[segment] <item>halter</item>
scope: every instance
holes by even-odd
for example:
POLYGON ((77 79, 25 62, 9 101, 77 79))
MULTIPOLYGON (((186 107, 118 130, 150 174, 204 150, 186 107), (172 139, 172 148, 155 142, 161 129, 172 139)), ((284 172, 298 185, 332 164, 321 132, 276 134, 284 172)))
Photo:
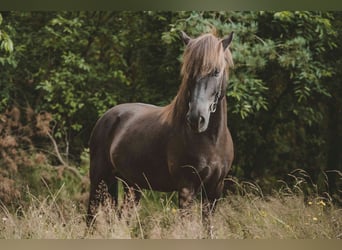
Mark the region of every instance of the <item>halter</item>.
POLYGON ((214 113, 215 112, 217 108, 217 104, 221 96, 221 87, 220 87, 218 92, 216 93, 214 102, 210 104, 209 109, 210 113, 214 113))

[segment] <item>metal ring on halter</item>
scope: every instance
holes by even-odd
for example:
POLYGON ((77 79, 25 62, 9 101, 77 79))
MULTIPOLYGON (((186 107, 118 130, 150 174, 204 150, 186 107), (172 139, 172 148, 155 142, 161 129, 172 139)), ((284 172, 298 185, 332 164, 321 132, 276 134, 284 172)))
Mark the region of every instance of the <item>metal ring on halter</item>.
POLYGON ((217 102, 215 102, 211 104, 210 103, 209 110, 212 114, 213 113, 216 111, 217 106, 217 102))
POLYGON ((211 104, 210 103, 209 110, 212 114, 213 113, 215 112, 217 108, 217 104, 219 100, 219 98, 221 94, 221 90, 216 93, 214 102, 211 104))

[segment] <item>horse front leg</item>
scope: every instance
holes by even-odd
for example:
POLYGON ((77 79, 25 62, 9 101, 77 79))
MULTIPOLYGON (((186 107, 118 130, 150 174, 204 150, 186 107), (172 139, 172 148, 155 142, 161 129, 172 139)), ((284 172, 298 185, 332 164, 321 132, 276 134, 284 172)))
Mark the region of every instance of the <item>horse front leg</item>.
POLYGON ((203 225, 206 229, 211 239, 213 236, 213 228, 212 219, 213 211, 214 213, 216 207, 216 203, 217 199, 215 198, 207 199, 209 198, 204 198, 202 202, 202 223, 203 225))
POLYGON ((205 194, 201 196, 204 197, 202 203, 202 222, 207 231, 210 238, 213 238, 214 236, 213 232, 214 226, 212 222, 212 216, 215 211, 217 202, 218 200, 221 196, 223 190, 224 184, 223 180, 222 182, 217 183, 217 186, 211 189, 209 188, 203 188, 206 189, 201 191, 205 194))
POLYGON ((188 216, 190 213, 190 209, 193 203, 194 198, 195 194, 195 190, 194 187, 190 186, 186 186, 188 187, 181 187, 178 193, 179 202, 179 206, 181 213, 182 216, 188 216))

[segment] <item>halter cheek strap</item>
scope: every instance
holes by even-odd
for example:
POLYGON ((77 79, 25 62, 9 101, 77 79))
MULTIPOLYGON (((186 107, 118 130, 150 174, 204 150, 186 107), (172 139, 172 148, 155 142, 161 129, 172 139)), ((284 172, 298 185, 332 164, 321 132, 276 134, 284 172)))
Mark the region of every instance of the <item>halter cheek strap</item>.
POLYGON ((216 93, 214 102, 210 104, 209 109, 210 112, 213 113, 216 111, 218 102, 221 96, 221 87, 220 87, 218 92, 216 93))

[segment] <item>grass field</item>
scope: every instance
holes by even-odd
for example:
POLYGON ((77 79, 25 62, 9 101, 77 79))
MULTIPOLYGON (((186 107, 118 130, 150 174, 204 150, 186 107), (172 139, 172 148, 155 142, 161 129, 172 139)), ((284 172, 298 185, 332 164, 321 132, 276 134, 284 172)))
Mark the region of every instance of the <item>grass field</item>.
POLYGON ((201 239, 206 238, 221 239, 342 239, 342 209, 335 206, 333 200, 328 196, 311 195, 307 197, 297 188, 288 188, 279 190, 268 196, 264 196, 261 191, 256 185, 249 183, 239 184, 239 191, 229 195, 218 201, 216 212, 212 218, 212 228, 210 233, 202 224, 200 202, 195 202, 191 215, 187 218, 181 217, 175 203, 176 194, 162 194, 144 190, 142 200, 138 206, 134 206, 130 211, 124 211, 123 215, 119 218, 113 208, 109 206, 103 207, 97 215, 95 228, 91 231, 86 227, 84 218, 85 212, 85 205, 68 200, 61 200, 59 197, 64 187, 45 198, 40 198, 30 195, 30 200, 27 205, 13 210, 1 204, 0 211, 0 239, 51 239, 110 238, 139 239, 143 238, 152 239, 201 239))

